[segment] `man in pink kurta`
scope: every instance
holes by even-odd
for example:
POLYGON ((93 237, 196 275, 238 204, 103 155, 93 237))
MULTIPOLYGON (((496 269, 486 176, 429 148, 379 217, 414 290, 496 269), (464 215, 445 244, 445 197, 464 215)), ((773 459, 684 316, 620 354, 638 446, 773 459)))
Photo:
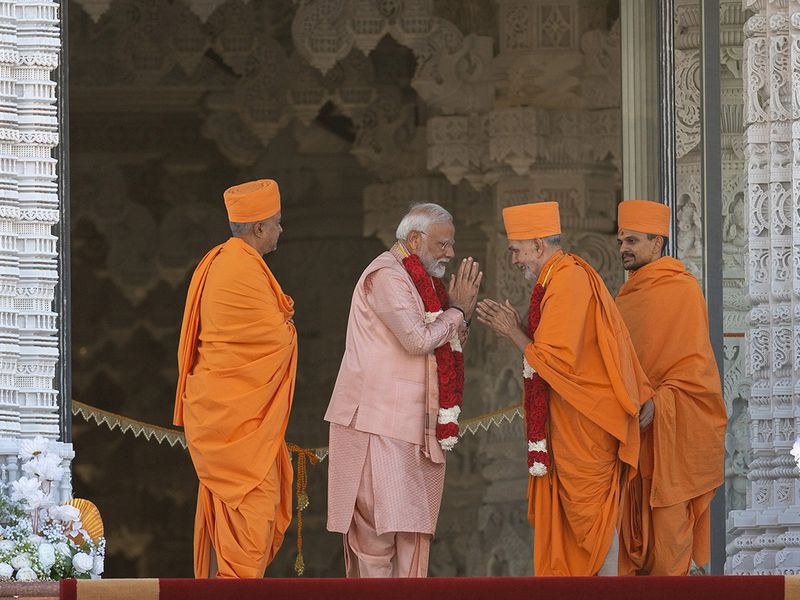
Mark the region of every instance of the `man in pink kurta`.
POLYGON ((450 283, 450 309, 426 321, 424 304, 402 262, 404 257, 416 253, 431 276, 441 277, 453 254, 453 217, 435 203, 414 206, 399 224, 396 244, 373 261, 361 275, 352 298, 344 357, 325 419, 330 423, 328 530, 343 534, 347 577, 423 577, 427 575, 428 555, 441 503, 445 472, 445 457, 434 432, 439 406, 435 349, 459 335, 464 341, 481 279, 477 263, 466 258, 450 283))

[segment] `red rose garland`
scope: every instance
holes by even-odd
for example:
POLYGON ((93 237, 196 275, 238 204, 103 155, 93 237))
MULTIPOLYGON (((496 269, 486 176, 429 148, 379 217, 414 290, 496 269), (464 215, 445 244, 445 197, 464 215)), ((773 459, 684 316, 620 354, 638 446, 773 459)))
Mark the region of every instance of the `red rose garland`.
MULTIPOLYGON (((458 440, 459 433, 458 418, 463 397, 464 373, 463 353, 457 336, 452 340, 433 351, 436 358, 439 396, 439 410, 436 429, 437 439, 444 450, 451 450, 458 440)), ((441 279, 430 277, 419 258, 413 254, 404 258, 402 262, 410 276, 422 300, 426 313, 426 320, 433 319, 449 307, 449 299, 441 279)))
MULTIPOLYGON (((525 358, 523 358, 524 405, 528 443, 528 466, 530 474, 534 476, 542 476, 547 474, 549 463, 546 441, 546 428, 550 390, 548 385, 538 373, 534 371, 525 358)), ((528 320, 528 336, 533 339, 541 317, 541 303, 545 290, 541 284, 537 283, 532 292, 528 320)))

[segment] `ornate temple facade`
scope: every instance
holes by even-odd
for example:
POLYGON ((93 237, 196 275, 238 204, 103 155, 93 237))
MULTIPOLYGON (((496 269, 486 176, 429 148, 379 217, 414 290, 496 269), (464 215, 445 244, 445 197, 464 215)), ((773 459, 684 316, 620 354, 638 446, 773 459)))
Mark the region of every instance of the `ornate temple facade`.
MULTIPOLYGON (((730 419, 726 448, 724 503, 715 511, 717 548, 725 547, 727 573, 795 574, 800 568, 800 473, 788 452, 797 436, 800 384, 800 221, 800 0, 722 0, 718 21, 720 105, 712 113, 703 109, 703 13, 697 0, 79 0, 66 4, 27 0, 0 2, 0 469, 4 481, 15 478, 18 440, 39 435, 61 440, 65 462, 78 451, 72 474, 77 492, 97 501, 107 521, 109 576, 188 575, 191 571, 191 527, 196 487, 187 455, 76 423, 70 438, 63 422, 71 398, 162 426, 171 422, 177 336, 188 277, 203 252, 227 236, 221 193, 229 185, 252 177, 275 177, 282 186, 286 232, 270 264, 299 309, 300 377, 289 437, 305 447, 327 445, 324 413, 341 356, 350 293, 363 266, 393 241, 396 223, 412 201, 437 201, 456 215, 457 254, 474 256, 486 267, 486 294, 526 307, 529 287, 508 262, 500 209, 523 201, 558 200, 566 245, 598 268, 613 294, 625 280, 616 245, 616 204, 625 197, 663 199, 674 209, 674 251, 703 283, 722 269, 723 311, 712 319, 724 333, 724 392, 730 419), (704 190, 704 118, 720 119, 721 189, 704 190), (674 147, 674 197, 663 198, 661 147, 674 147), (667 34, 672 52, 666 79, 657 41, 667 34), (707 228, 709 206, 721 206, 721 231, 707 228), (708 263, 708 244, 721 246, 723 264, 708 263), (666 110, 660 81, 672 81, 666 110), (58 373, 71 365, 72 390, 58 373), (672 18, 668 28, 657 14, 666 6, 672 18), (669 113, 675 118, 672 129, 660 127, 669 113)), ((464 438, 450 458, 444 505, 429 567, 434 575, 530 575, 532 535, 527 521, 525 451, 521 419, 464 438)), ((518 404, 522 388, 516 350, 475 328, 467 350, 466 417, 518 404)), ((312 507, 304 514, 307 576, 340 575, 342 559, 329 551, 339 541, 325 529, 325 463, 308 475, 312 507)), ((271 573, 289 575, 294 556, 289 537, 271 573)), ((70 496, 73 482, 65 479, 58 493, 70 496)))

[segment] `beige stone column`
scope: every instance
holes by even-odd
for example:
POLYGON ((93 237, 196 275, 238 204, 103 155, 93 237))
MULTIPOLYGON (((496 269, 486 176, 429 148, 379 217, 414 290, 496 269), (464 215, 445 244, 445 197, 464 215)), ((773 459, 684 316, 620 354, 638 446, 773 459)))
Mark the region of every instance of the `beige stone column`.
POLYGON ((657 51, 657 17, 658 3, 651 0, 621 0, 621 19, 622 92, 623 172, 623 197, 627 199, 638 198, 660 200, 659 169, 659 117, 657 51))

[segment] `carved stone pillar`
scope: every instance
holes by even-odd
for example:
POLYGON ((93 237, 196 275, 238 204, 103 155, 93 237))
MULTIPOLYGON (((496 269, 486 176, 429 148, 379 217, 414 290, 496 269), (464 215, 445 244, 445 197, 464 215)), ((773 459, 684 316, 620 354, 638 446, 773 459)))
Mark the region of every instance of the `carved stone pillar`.
POLYGON ((733 574, 796 574, 800 568, 800 537, 797 533, 800 522, 800 478, 789 451, 797 434, 796 406, 800 379, 800 328, 796 323, 800 315, 800 222, 797 217, 800 189, 800 96, 800 2, 793 0, 786 2, 748 2, 746 7, 755 13, 745 24, 744 58, 745 104, 744 112, 746 173, 747 255, 745 278, 750 310, 746 333, 747 375, 753 380, 748 405, 751 439, 754 458, 747 470, 746 508, 729 514, 729 525, 735 540, 729 545, 726 571, 733 574))
POLYGON ((721 4, 721 110, 722 142, 723 274, 723 286, 724 372, 723 391, 730 420, 726 440, 726 512, 746 508, 747 468, 750 462, 749 425, 746 399, 749 395, 749 382, 745 375, 745 354, 744 335, 747 328, 747 303, 745 294, 744 265, 747 251, 746 247, 744 174, 745 170, 743 139, 743 106, 742 55, 744 14, 740 0, 727 0, 721 4))
POLYGON ((621 14, 622 83, 623 147, 623 196, 627 199, 638 198, 660 200, 659 173, 659 116, 657 58, 657 19, 658 3, 647 0, 621 0, 620 6, 621 14))
MULTIPOLYGON (((0 480, 8 483, 20 475, 16 460, 20 439, 41 435, 54 440, 59 437, 58 392, 54 387, 55 367, 59 359, 57 315, 54 311, 55 289, 58 279, 56 238, 51 231, 60 218, 56 166, 53 151, 59 142, 58 120, 56 112, 56 84, 51 76, 58 65, 61 45, 57 2, 46 0, 0 0, 0 480)), ((66 499, 71 493, 69 470, 54 492, 59 499, 66 499)), ((55 445, 67 464, 73 456, 71 444, 55 445)))
POLYGON ((703 268, 704 243, 702 222, 703 202, 701 187, 701 101, 700 78, 700 6, 696 0, 676 0, 675 74, 677 186, 676 211, 676 231, 672 233, 676 239, 677 256, 686 264, 688 270, 702 282, 704 277, 703 268))

